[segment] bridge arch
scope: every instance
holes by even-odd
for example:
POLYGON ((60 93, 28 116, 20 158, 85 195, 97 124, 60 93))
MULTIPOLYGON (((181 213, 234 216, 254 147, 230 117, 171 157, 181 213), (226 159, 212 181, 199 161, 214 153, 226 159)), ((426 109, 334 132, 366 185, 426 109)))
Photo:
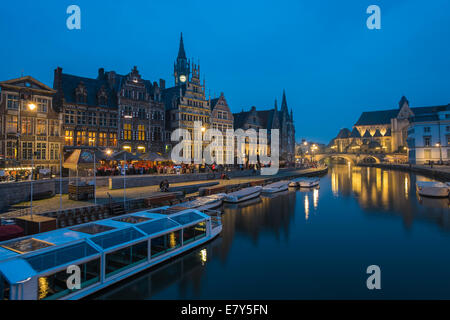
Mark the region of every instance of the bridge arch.
POLYGON ((329 153, 327 154, 318 154, 314 156, 314 160, 320 162, 326 159, 344 159, 354 165, 360 162, 364 162, 381 163, 381 156, 373 154, 357 154, 335 153, 329 153))

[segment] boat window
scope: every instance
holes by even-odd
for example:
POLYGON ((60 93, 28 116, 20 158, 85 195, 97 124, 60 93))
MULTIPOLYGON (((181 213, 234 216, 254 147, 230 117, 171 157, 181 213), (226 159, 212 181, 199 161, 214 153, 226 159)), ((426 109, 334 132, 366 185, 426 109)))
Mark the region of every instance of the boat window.
POLYGON ((104 249, 110 248, 120 244, 124 244, 131 241, 144 237, 144 234, 140 233, 140 232, 133 228, 127 228, 103 235, 91 238, 92 241, 97 244, 104 249))
POLYGON ((70 228, 70 230, 78 232, 80 232, 88 234, 93 235, 101 233, 115 229, 116 228, 108 226, 92 223, 90 224, 72 228, 70 228))
POLYGON ((187 244, 191 242, 206 236, 206 222, 204 221, 197 224, 183 229, 183 245, 187 244))
POLYGON ((182 225, 189 224, 189 223, 203 219, 204 219, 204 217, 196 213, 191 211, 191 212, 184 213, 170 218, 173 220, 182 225))
POLYGON ((165 218, 156 220, 137 226, 137 228, 141 229, 143 231, 148 234, 153 234, 169 229, 179 226, 180 225, 173 221, 168 218, 165 218))
POLYGON ((29 239, 24 239, 10 242, 5 244, 0 247, 2 247, 21 254, 31 252, 48 247, 53 246, 53 244, 43 241, 32 238, 27 238, 29 239))
POLYGON ((128 216, 126 217, 125 217, 114 219, 116 221, 128 223, 135 224, 144 222, 149 220, 153 220, 151 218, 135 216, 128 216))
MULTIPOLYGON (((44 277, 38 277, 38 300, 53 300, 61 298, 76 291, 78 289, 69 289, 67 281, 74 273, 67 273, 67 268, 44 277)), ((78 265, 80 268, 80 283, 81 289, 85 288, 100 281, 100 258, 78 265)))
POLYGON ((148 242, 144 241, 134 245, 106 254, 105 265, 105 273, 106 277, 108 277, 139 264, 147 260, 148 256, 148 242))
POLYGON ((10 286, 6 279, 0 273, 0 296, 2 300, 9 300, 10 298, 10 286))
POLYGON ((161 236, 151 239, 151 254, 152 258, 173 250, 181 246, 181 230, 165 234, 161 236))
POLYGON ((42 271, 58 267, 59 266, 68 264, 73 261, 74 261, 94 255, 99 253, 95 249, 85 242, 81 242, 76 244, 65 247, 47 252, 33 256, 25 258, 27 261, 36 272, 42 272, 42 271))

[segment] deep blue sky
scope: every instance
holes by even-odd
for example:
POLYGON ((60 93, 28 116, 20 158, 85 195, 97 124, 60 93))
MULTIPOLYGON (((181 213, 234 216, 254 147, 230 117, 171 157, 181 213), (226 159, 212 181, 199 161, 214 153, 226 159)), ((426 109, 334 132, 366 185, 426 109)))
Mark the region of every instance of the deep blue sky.
POLYGON ((293 108, 298 139, 304 137, 327 143, 341 128, 353 126, 362 111, 395 108, 402 95, 406 95, 412 106, 440 105, 450 103, 450 0, 426 0, 270 1, 160 1, 96 1, 76 0, 38 1, 25 0, 19 1, 2 1, 0 8, 0 80, 19 77, 22 71, 51 86, 53 82, 53 69, 57 66, 63 67, 64 72, 89 77, 95 77, 99 66, 125 75, 135 64, 146 79, 155 80, 163 77, 169 85, 173 84, 173 63, 177 54, 180 32, 183 32, 187 55, 201 61, 201 73, 206 76, 207 88, 217 95, 223 91, 234 113, 254 105, 262 109, 272 107, 276 97, 281 102, 282 88, 286 88, 288 107, 293 108), (81 31, 69 31, 66 27, 66 7, 74 3, 81 7, 82 27, 81 31), (366 8, 372 4, 380 5, 382 17, 382 30, 368 30, 366 26, 366 8))

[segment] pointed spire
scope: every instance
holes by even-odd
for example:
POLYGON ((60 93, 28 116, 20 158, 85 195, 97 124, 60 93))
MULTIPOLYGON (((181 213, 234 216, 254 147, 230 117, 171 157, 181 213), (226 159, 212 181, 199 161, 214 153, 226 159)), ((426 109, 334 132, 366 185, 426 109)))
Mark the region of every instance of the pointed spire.
POLYGON ((290 116, 290 120, 293 121, 293 109, 291 108, 290 116))
POLYGON ((180 42, 178 55, 177 59, 186 59, 186 55, 184 47, 183 39, 183 35, 181 31, 181 33, 180 42))
POLYGON ((403 95, 399 103, 399 108, 401 109, 405 103, 409 106, 409 102, 405 96, 403 95))
POLYGON ((287 102, 286 97, 285 90, 283 90, 283 94, 281 108, 282 111, 286 110, 287 112, 287 102))

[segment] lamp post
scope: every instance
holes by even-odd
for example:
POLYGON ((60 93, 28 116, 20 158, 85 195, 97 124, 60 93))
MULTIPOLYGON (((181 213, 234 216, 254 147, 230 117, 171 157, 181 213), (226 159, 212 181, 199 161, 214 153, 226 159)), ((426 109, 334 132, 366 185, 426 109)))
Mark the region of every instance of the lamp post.
POLYGON ((440 155, 440 165, 442 162, 442 148, 440 143, 437 143, 436 146, 439 147, 440 155))

